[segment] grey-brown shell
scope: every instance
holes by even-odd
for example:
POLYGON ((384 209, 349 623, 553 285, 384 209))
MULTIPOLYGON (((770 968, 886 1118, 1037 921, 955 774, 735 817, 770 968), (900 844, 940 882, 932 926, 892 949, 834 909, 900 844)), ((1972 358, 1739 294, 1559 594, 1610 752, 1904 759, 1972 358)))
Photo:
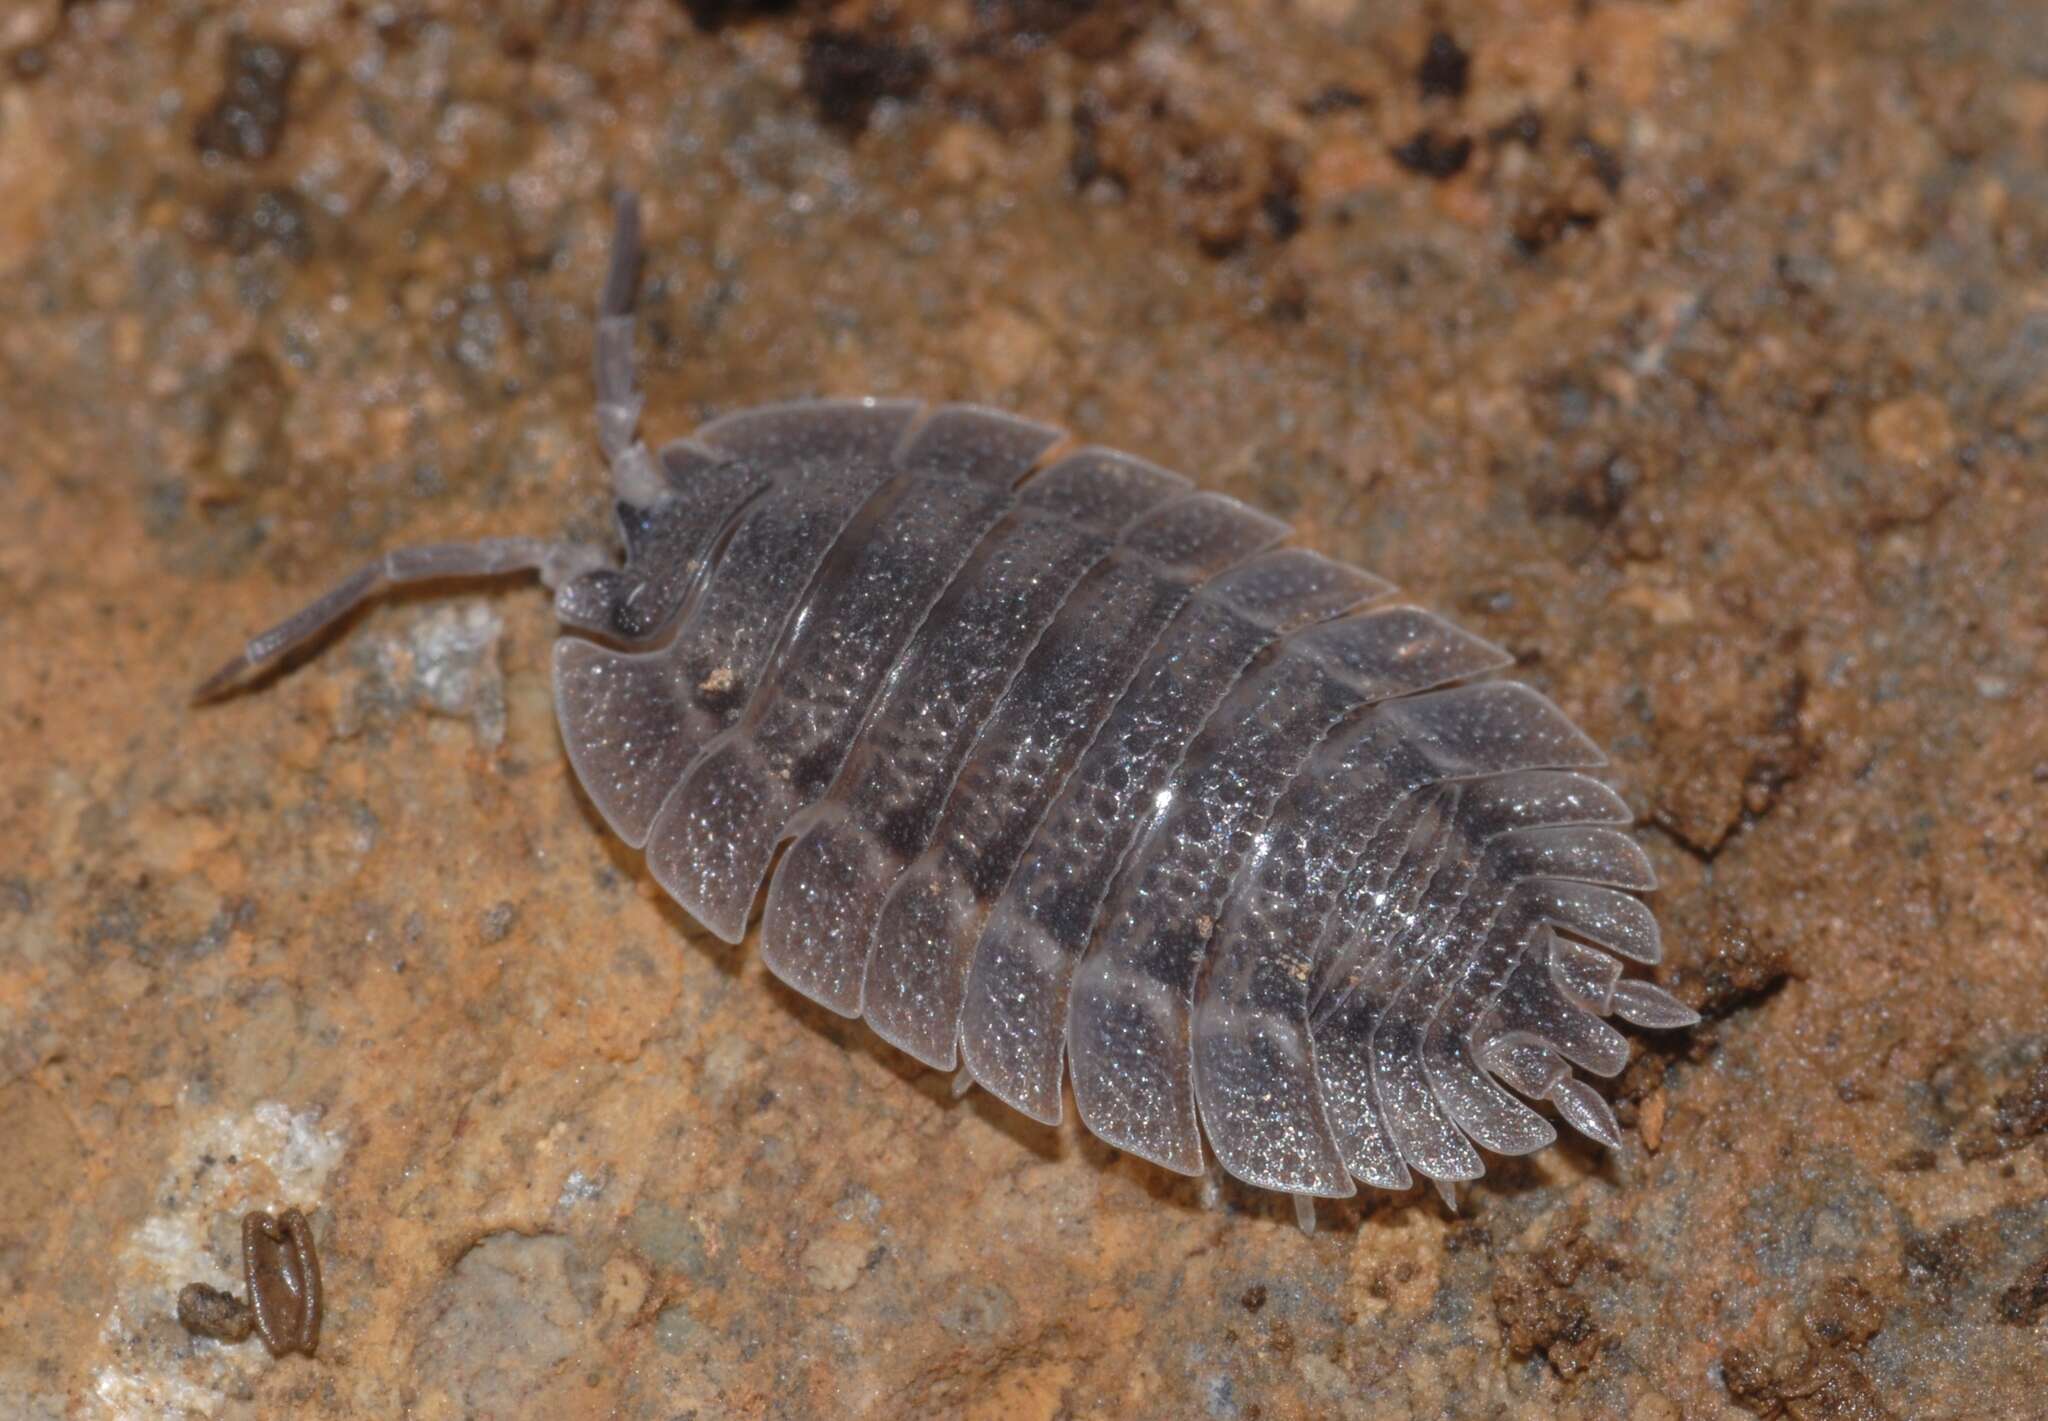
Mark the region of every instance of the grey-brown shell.
POLYGON ((1588 774, 1604 757, 1542 694, 1491 676, 1510 658, 1362 572, 1286 543, 1283 524, 1142 461, 1098 448, 1069 449, 1057 430, 977 408, 866 401, 795 404, 729 414, 659 453, 660 484, 620 507, 627 561, 563 584, 553 680, 563 738, 588 795, 676 901, 719 937, 739 942, 767 883, 760 946, 778 977, 934 1067, 955 1068, 1037 1120, 1059 1120, 1065 1071, 1088 1129, 1119 1148, 1191 1175, 1205 1169, 1204 1141, 1228 1173, 1261 1187, 1320 1197, 1481 1175, 1479 1147, 1512 1156, 1548 1145, 1554 1128, 1518 1096, 1545 1101, 1592 1139, 1619 1143, 1608 1106, 1572 1069, 1612 1076, 1627 1054, 1607 1015, 1648 1026, 1686 1025, 1693 1014, 1620 966, 1659 958, 1657 924, 1636 896, 1654 883, 1618 795, 1588 774))

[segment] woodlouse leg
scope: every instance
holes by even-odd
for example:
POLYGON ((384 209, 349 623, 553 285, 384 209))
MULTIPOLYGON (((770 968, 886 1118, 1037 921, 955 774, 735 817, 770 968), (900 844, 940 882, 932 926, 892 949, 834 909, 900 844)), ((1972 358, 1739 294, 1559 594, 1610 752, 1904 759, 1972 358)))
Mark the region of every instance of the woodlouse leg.
POLYGON ((221 695, 249 674, 274 664, 290 652, 313 642, 371 598, 390 588, 438 580, 495 577, 536 571, 551 589, 592 568, 610 565, 610 555, 591 547, 532 538, 485 538, 469 543, 419 545, 390 550, 302 609, 250 639, 243 650, 207 678, 194 694, 195 701, 207 701, 221 695))
POLYGON ((956 1099, 962 1098, 974 1088, 976 1082, 970 1070, 963 1065, 953 1076, 951 1082, 951 1096, 956 1099))
POLYGON ((611 253, 597 313, 594 362, 598 440, 610 467, 615 495, 620 501, 638 507, 652 507, 668 492, 668 486, 637 428, 645 399, 638 388, 634 355, 636 293, 643 255, 639 203, 633 193, 620 193, 615 200, 611 253))

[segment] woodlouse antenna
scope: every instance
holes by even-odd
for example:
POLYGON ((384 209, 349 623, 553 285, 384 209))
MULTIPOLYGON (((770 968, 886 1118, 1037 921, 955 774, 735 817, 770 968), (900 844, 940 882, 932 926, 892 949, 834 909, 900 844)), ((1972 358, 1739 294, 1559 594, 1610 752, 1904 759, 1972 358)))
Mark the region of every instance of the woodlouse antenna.
POLYGON ((634 354, 636 320, 634 312, 642 255, 640 209, 636 194, 622 191, 615 199, 611 253, 597 313, 594 355, 597 438, 609 465, 615 494, 620 501, 640 508, 654 505, 668 492, 668 486, 637 428, 645 399, 638 387, 634 354))
POLYGON ((390 550, 343 580, 340 584, 280 622, 251 638, 242 650, 208 677, 194 692, 194 701, 205 702, 223 695, 250 676, 272 666, 293 651, 315 642, 367 601, 389 589, 439 580, 485 578, 537 572, 550 588, 610 559, 596 549, 535 538, 505 537, 462 543, 421 545, 390 550))
MULTIPOLYGON (((397 587, 442 580, 497 577, 534 572, 553 590, 583 573, 612 564, 605 551, 582 545, 525 537, 497 537, 462 543, 420 545, 387 551, 302 609, 250 639, 243 650, 208 677, 193 694, 197 703, 215 699, 299 648, 312 644, 371 598, 397 587)), ((644 509, 662 501, 670 489, 637 429, 643 401, 637 387, 633 350, 635 327, 633 310, 643 252, 638 196, 622 191, 615 200, 611 250, 599 302, 595 347, 598 440, 610 467, 615 494, 620 501, 644 509)))

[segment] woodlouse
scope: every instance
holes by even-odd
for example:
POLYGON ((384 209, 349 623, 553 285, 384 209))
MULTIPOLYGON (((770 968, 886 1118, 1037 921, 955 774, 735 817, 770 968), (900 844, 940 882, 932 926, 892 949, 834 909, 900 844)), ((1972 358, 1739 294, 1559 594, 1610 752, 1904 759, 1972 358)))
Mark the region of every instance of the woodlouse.
POLYGON ((528 538, 394 550, 249 645, 201 689, 208 696, 313 639, 383 586, 536 570, 556 593, 555 707, 573 767, 597 808, 680 904, 721 939, 739 942, 771 869, 760 941, 770 968, 803 993, 1044 1122, 1059 1121, 1065 1072, 1087 1127, 1115 1146, 1188 1175, 1205 1172, 1205 1145, 1233 1177, 1293 1195, 1307 1227, 1314 1197, 1478 1178, 1481 1148, 1512 1156, 1548 1145, 1554 1127, 1502 1084, 1611 1147, 1620 1141, 1609 1107, 1572 1069, 1612 1076, 1628 1057, 1606 1014, 1646 1027, 1683 1027, 1697 1016, 1620 965, 1659 960, 1657 923, 1636 895, 1655 884, 1619 796, 1588 775, 1605 757, 1540 693, 1490 676, 1511 658, 1354 569, 1284 543, 1285 525, 1145 462, 988 409, 878 400, 777 405, 726 415, 655 454, 640 440, 632 309, 639 259, 637 203, 623 197, 596 330, 597 429, 612 475, 623 554, 528 538))

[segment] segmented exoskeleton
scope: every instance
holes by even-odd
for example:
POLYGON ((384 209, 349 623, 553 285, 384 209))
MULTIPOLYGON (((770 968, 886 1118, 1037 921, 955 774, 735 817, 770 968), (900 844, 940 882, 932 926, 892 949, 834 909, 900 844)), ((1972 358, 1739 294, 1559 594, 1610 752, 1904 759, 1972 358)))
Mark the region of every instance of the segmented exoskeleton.
POLYGON ((1638 897, 1654 880, 1617 794, 1592 777, 1603 755, 1540 693, 1490 676, 1511 658, 1430 612, 1395 602, 1385 582, 1285 542, 1283 524, 1127 454, 1069 446, 1059 431, 985 409, 872 400, 781 405, 727 415, 653 454, 641 440, 632 353, 639 214, 624 198, 595 336, 599 439, 612 471, 624 555, 525 538, 396 550, 249 646, 203 688, 210 695, 314 637, 383 585, 534 569, 556 590, 555 701, 569 756, 593 803, 681 905, 721 939, 740 941, 770 871, 760 943, 769 967, 798 990, 1043 1122, 1060 1119, 1064 1071, 1087 1127, 1113 1145, 1188 1175, 1204 1172, 1206 1147, 1233 1177, 1306 1200, 1481 1175, 1478 1147, 1513 1156, 1548 1145, 1554 1128, 1516 1095, 1546 1101, 1586 1136, 1619 1144, 1612 1113, 1571 1068, 1613 1075, 1627 1051, 1603 1015, 1654 1028, 1688 1025, 1695 1015, 1616 960, 1658 961, 1658 928, 1638 897))

